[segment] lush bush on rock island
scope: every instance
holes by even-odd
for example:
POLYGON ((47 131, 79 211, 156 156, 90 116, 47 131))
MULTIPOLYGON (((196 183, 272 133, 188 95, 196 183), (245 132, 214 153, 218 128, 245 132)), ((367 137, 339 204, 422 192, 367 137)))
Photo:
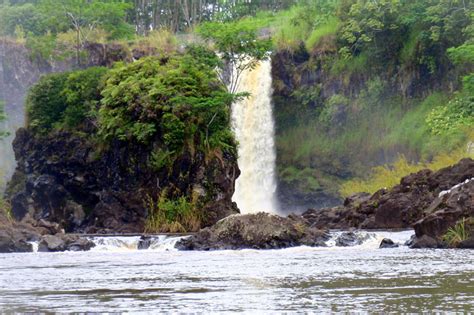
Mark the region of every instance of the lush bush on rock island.
POLYGON ((93 67, 85 70, 44 76, 31 90, 28 97, 28 128, 19 131, 14 145, 19 165, 8 191, 12 201, 13 214, 18 220, 28 215, 60 223, 67 231, 162 232, 182 232, 196 230, 238 210, 231 200, 235 179, 239 173, 236 163, 236 146, 230 127, 229 116, 230 106, 234 98, 220 82, 214 68, 217 56, 206 49, 193 47, 188 53, 173 53, 156 57, 146 57, 132 63, 118 63, 111 69, 93 67))

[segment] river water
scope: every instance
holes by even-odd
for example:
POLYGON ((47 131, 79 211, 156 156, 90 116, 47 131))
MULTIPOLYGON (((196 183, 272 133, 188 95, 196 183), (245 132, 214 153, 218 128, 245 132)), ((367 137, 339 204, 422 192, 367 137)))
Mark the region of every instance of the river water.
POLYGON ((377 249, 380 239, 385 236, 399 242, 407 240, 413 231, 398 232, 378 232, 368 241, 357 247, 335 247, 332 240, 327 248, 300 247, 281 250, 255 250, 196 252, 180 252, 172 249, 175 239, 162 237, 148 250, 136 250, 136 238, 103 238, 94 240, 99 244, 94 250, 87 252, 0 254, 0 311, 5 312, 128 312, 136 313, 179 312, 243 312, 252 313, 358 311, 377 312, 474 311, 474 252, 469 250, 411 250, 404 246, 392 249, 377 249))

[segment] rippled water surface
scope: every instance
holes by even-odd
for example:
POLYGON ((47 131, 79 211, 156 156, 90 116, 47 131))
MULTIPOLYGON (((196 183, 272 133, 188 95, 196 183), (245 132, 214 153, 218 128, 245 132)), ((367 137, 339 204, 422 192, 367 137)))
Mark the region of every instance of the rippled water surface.
POLYGON ((349 248, 311 248, 303 247, 281 250, 257 251, 253 250, 202 252, 181 252, 169 250, 169 245, 143 251, 133 249, 133 240, 126 246, 107 247, 105 243, 90 252, 0 254, 0 311, 85 312, 89 311, 136 312, 257 312, 311 311, 316 312, 363 310, 369 311, 419 312, 424 311, 474 311, 474 251, 464 250, 411 250, 405 247, 390 249, 376 249, 380 237, 389 236, 399 241, 410 238, 411 232, 377 233, 377 239, 360 246, 349 248))

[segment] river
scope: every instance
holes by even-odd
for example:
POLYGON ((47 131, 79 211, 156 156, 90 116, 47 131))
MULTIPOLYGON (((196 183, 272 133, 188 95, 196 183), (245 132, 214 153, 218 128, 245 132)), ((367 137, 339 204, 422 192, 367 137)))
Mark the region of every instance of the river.
POLYGON ((391 249, 377 249, 381 237, 389 237, 398 242, 407 240, 413 231, 399 232, 377 232, 370 240, 359 246, 351 247, 337 247, 329 240, 327 248, 300 247, 281 250, 253 250, 198 252, 180 252, 173 249, 174 238, 163 238, 148 250, 136 250, 136 238, 94 239, 99 246, 88 252, 0 254, 0 309, 4 312, 119 312, 144 313, 171 312, 245 312, 249 313, 359 311, 377 312, 474 311, 474 256, 471 250, 413 250, 403 246, 391 249))

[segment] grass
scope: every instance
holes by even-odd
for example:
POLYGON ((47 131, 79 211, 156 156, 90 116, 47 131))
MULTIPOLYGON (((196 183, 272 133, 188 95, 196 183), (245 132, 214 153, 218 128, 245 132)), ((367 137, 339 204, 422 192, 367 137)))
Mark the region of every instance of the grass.
POLYGON ((323 38, 327 36, 336 34, 340 21, 335 17, 331 17, 333 18, 328 19, 327 23, 321 25, 317 27, 311 32, 309 36, 305 42, 306 49, 311 52, 320 42, 323 38))
POLYGON ((136 38, 131 45, 131 49, 137 48, 143 50, 155 49, 158 52, 164 54, 169 54, 174 52, 178 50, 178 40, 175 34, 170 31, 166 29, 158 29, 150 32, 147 36, 143 37, 141 36, 136 38))
POLYGON ((6 201, 6 200, 0 197, 0 212, 3 212, 9 221, 13 221, 13 217, 12 210, 10 203, 6 201))
POLYGON ((470 235, 468 226, 473 224, 472 223, 472 218, 468 219, 464 218, 463 219, 457 222, 456 225, 448 229, 448 231, 444 234, 443 239, 450 247, 455 247, 460 243, 465 240, 469 238, 470 235))
POLYGON ((461 159, 468 156, 468 155, 463 147, 451 153, 444 153, 437 156, 431 162, 423 163, 410 163, 404 156, 400 156, 395 163, 389 165, 379 166, 373 168, 370 176, 366 179, 355 179, 349 180, 343 183, 340 188, 340 194, 345 197, 346 197, 358 192, 363 192, 374 193, 382 188, 390 188, 398 184, 399 184, 401 178, 410 174, 415 173, 423 169, 429 169, 433 171, 436 171, 442 168, 450 166, 456 163, 461 159))
POLYGON ((436 170, 454 164, 466 156, 465 143, 470 139, 474 139, 474 131, 463 130, 443 135, 433 135, 425 119, 432 109, 445 103, 450 99, 447 94, 435 93, 422 100, 405 100, 400 97, 388 97, 382 92, 378 91, 373 96, 369 92, 363 97, 350 98, 347 103, 345 120, 339 123, 330 119, 324 122, 314 114, 308 113, 304 118, 294 116, 289 127, 279 130, 276 140, 279 172, 280 179, 289 184, 296 183, 308 184, 306 177, 310 177, 321 186, 331 178, 335 190, 339 195, 346 196, 362 191, 372 193, 383 187, 389 188, 399 183, 400 178, 424 168, 436 170))
POLYGON ((165 197, 163 193, 158 199, 158 201, 154 201, 152 197, 147 197, 146 204, 148 211, 148 216, 145 225, 145 233, 185 233, 199 230, 201 223, 201 215, 195 208, 193 204, 187 201, 186 197, 180 197, 174 200, 171 200, 165 197))

